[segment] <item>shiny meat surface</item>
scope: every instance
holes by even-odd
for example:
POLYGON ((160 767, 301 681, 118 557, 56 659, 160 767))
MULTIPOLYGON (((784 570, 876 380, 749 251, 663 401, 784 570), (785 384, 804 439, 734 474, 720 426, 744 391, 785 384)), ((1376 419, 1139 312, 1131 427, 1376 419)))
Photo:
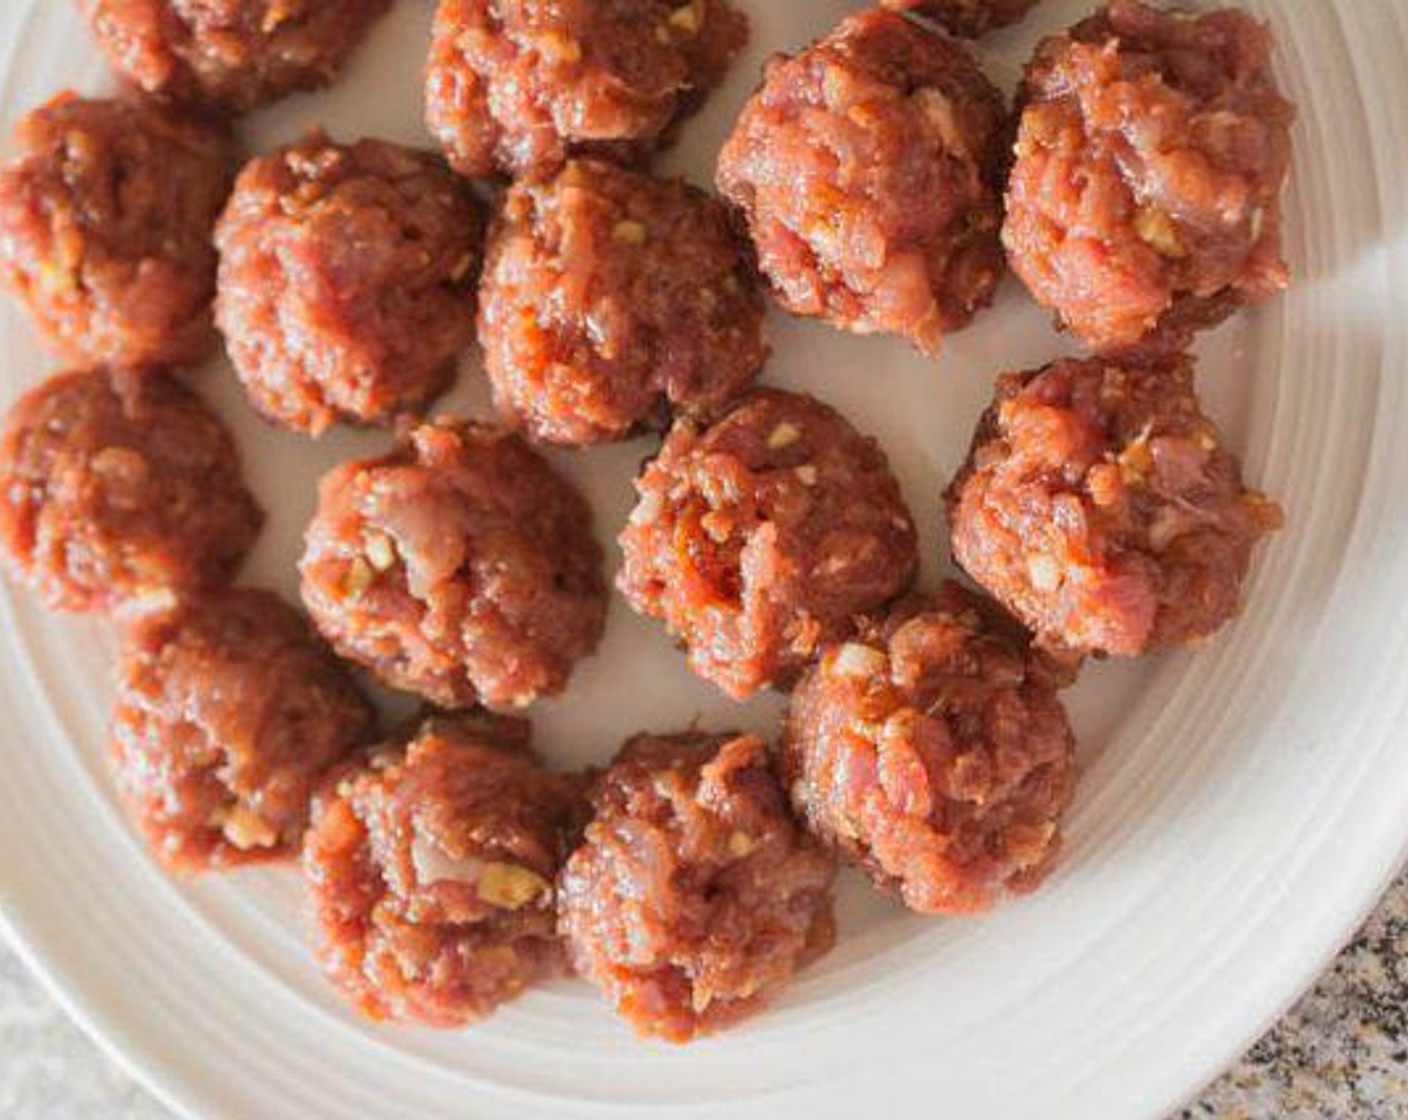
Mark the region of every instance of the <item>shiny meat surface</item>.
POLYGON ((371 669, 386 684, 419 694, 440 707, 516 709, 563 689, 574 664, 594 650, 603 630, 606 607, 601 551, 592 534, 590 510, 581 495, 518 437, 488 425, 446 420, 417 427, 400 448, 383 457, 346 463, 323 478, 317 514, 307 531, 301 567, 303 599, 319 629, 343 655, 371 669))
POLYGON ((739 240, 721 203, 681 181, 658 179, 593 160, 578 160, 548 179, 521 181, 511 189, 491 235, 480 293, 479 332, 499 412, 534 438, 559 444, 584 444, 624 438, 642 426, 667 427, 672 410, 695 413, 716 409, 750 385, 768 355, 762 336, 763 301, 745 244, 739 240))
POLYGON ((162 372, 92 370, 58 374, 22 396, 9 410, 0 439, 0 549, 12 577, 28 586, 51 610, 107 610, 128 603, 162 597, 164 591, 218 584, 230 579, 263 524, 263 513, 242 481, 236 447, 217 417, 191 392, 162 372))
POLYGON ((476 202, 466 184, 430 154, 373 139, 342 146, 315 132, 295 145, 253 160, 241 173, 216 231, 220 260, 216 315, 231 357, 255 407, 268 419, 317 436, 338 419, 364 424, 389 424, 399 413, 421 410, 453 380, 459 355, 474 341, 473 294, 480 254, 482 225, 476 202))
POLYGON ((374 713, 346 670, 296 611, 268 591, 226 590, 191 595, 170 611, 141 617, 125 628, 110 735, 111 757, 119 790, 157 857, 175 871, 198 871, 291 857, 301 845, 314 786, 327 769, 362 744, 373 728, 374 713))
POLYGON ((925 913, 970 913, 984 911, 1007 896, 1034 889, 1049 871, 1060 847, 1060 816, 1070 800, 1074 781, 1073 737, 1053 684, 1058 674, 1030 648, 1025 634, 993 604, 950 582, 934 597, 909 599, 845 642, 829 647, 796 688, 785 724, 781 766, 795 806, 811 831, 860 864, 878 886, 896 893, 909 908, 925 913))
POLYGON ((79 364, 139 365, 198 362, 214 350, 217 340, 211 318, 216 262, 210 234, 229 187, 233 155, 230 135, 223 129, 138 100, 85 99, 64 92, 22 118, 12 135, 7 163, 0 171, 0 279, 27 309, 43 339, 66 360, 79 364))
POLYGON ((687 650, 692 669, 739 700, 767 687, 787 688, 824 642, 846 636, 857 615, 880 607, 909 588, 917 563, 914 525, 882 451, 831 408, 809 397, 777 390, 754 390, 710 428, 680 421, 637 480, 638 503, 619 539, 625 559, 617 585, 637 611, 661 619, 687 650))
POLYGON ((933 21, 950 33, 963 38, 978 38, 992 31, 1021 21, 1041 0, 882 0, 883 6, 899 11, 906 11, 933 21))
POLYGON ((632 161, 659 145, 679 118, 694 109, 720 80, 747 37, 747 20, 725 0, 440 0, 434 25, 426 89, 427 124, 458 171, 472 177, 513 176, 552 170, 571 155, 596 155, 632 161))
POLYGON ((1207 638, 1238 612, 1242 584, 1256 543, 1282 522, 1276 503, 1244 487, 1237 462, 1198 405, 1191 359, 1178 355, 1144 367, 1101 360, 1062 361, 1031 373, 1006 375, 999 380, 996 400, 979 427, 969 459, 947 493, 954 557, 967 572, 1035 632, 1043 646, 1082 653, 1136 655, 1158 646, 1207 638))
POLYGON ((245 112, 297 91, 329 85, 377 18, 390 7, 391 0, 80 0, 86 18, 109 63, 117 73, 147 93, 173 100, 198 103, 225 112, 245 112))
POLYGON ((798 968, 828 950, 834 938, 830 888, 835 869, 829 857, 792 821, 760 737, 690 733, 672 736, 641 735, 630 741, 596 784, 592 795, 595 817, 560 875, 560 926, 577 972, 594 982, 637 1033, 681 1043, 726 1027, 772 1001, 798 968))
POLYGON ((406 741, 392 741, 373 751, 367 762, 336 775, 319 801, 303 852, 305 882, 316 915, 320 959, 329 978, 368 1017, 445 1028, 463 1026, 485 1016, 533 982, 565 971, 562 949, 555 932, 554 877, 580 831, 584 815, 579 778, 545 771, 529 747, 525 722, 475 716, 431 718, 406 741))
POLYGON ((719 158, 717 178, 721 190, 745 215, 764 275, 784 308, 859 334, 892 333, 903 337, 925 352, 937 352, 942 334, 964 327, 990 301, 1005 264, 998 235, 1001 218, 999 183, 1007 135, 1004 102, 963 44, 892 12, 874 8, 847 18, 831 35, 792 57, 779 56, 769 64, 762 87, 745 108, 719 158))
POLYGON ((1268 29, 1240 11, 1163 12, 1131 0, 1116 0, 1107 9, 1041 45, 1028 70, 1003 236, 1012 268, 1056 319, 1094 349, 1118 350, 1146 342, 1151 348, 1178 349, 1198 330, 1218 323, 1245 303, 1260 301, 1286 288, 1290 275, 1281 255, 1281 191, 1289 169, 1293 107, 1278 93, 1271 69, 1271 39, 1268 29))

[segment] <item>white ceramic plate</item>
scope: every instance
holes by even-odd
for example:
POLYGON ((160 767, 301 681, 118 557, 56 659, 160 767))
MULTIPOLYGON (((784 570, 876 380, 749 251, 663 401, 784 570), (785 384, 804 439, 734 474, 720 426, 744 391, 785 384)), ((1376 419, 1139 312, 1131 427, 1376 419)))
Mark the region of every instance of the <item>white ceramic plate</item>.
MULTIPOLYGON (((1248 5, 1276 24, 1281 80, 1301 108, 1287 238, 1298 281, 1289 296, 1203 340, 1203 390, 1255 480, 1285 501, 1291 525, 1261 556, 1245 616, 1200 654, 1092 668, 1072 698, 1084 769, 1063 867, 1039 895, 980 920, 918 920, 881 901, 854 878, 844 882, 840 947, 798 982, 776 1010, 728 1036, 680 1050, 636 1043, 580 983, 535 991, 478 1028, 449 1034, 366 1025, 349 1013, 309 963, 296 877, 286 869, 181 883, 162 876, 125 826, 104 772, 102 743, 112 639, 101 622, 47 617, 10 589, 1 589, 0 907, 14 936, 78 1017, 177 1108, 216 1118, 685 1116, 1155 1117, 1198 1089, 1306 985, 1376 897, 1408 841, 1408 357, 1403 294, 1408 288, 1408 4, 1401 0, 1261 0, 1248 5)), ((959 461, 996 371, 1040 363, 1067 349, 1013 282, 992 311, 951 343, 937 369, 891 341, 852 339, 776 316, 770 381, 815 391, 885 442, 923 528, 928 583, 942 575, 938 492, 959 461)), ((736 709, 690 677, 662 633, 616 603, 602 654, 578 673, 571 696, 538 712, 539 746, 562 762, 606 758, 626 733, 704 721, 772 729, 776 700, 736 709)), ((421 142, 419 76, 431 3, 403 0, 334 92, 292 101, 248 123, 251 146, 264 146, 318 122, 345 138, 364 133, 421 142)), ((337 433, 318 445, 257 423, 225 367, 199 382, 238 432, 253 484, 273 515, 247 576, 294 593, 293 566, 317 475, 337 460, 384 446, 385 436, 337 433)), ((101 91, 108 81, 69 1, 2 0, 0 114, 6 124, 61 85, 101 91)), ((752 0, 754 46, 670 162, 707 183, 716 149, 769 50, 803 44, 857 4, 836 0, 752 0)), ((557 457, 590 492, 604 541, 625 516, 643 443, 557 457)), ((50 369, 19 313, 3 309, 1 391, 10 400, 50 369)), ((989 44, 994 71, 1010 82, 1036 35, 1082 15, 1084 0, 1050 0, 1028 26, 989 44)), ((482 375, 469 363, 451 407, 484 410, 482 375)))

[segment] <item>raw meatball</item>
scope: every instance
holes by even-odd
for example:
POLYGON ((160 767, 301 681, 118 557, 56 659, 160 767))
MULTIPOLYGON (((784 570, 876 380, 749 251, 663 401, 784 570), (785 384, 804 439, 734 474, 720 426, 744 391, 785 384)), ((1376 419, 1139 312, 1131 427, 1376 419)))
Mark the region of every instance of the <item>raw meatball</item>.
POLYGON ((884 6, 900 11, 908 11, 934 21, 950 33, 965 38, 978 38, 994 30, 1020 21, 1036 6, 1039 0, 882 0, 884 6))
POLYGON ((720 188, 745 214, 764 274, 784 308, 855 333, 897 333, 925 352, 936 352, 942 334, 959 329, 990 302, 1003 268, 999 179, 1006 137, 1004 101, 960 43, 891 12, 875 9, 849 17, 831 35, 795 56, 771 61, 762 88, 748 103, 721 154, 717 173, 720 188))
POLYGON ((1293 108, 1277 91, 1270 69, 1271 41, 1268 29, 1240 11, 1161 12, 1130 0, 1116 0, 1106 10, 1042 44, 1028 70, 1015 166, 1011 176, 1003 236, 1013 268, 1058 321, 1095 349, 1129 348, 1157 332, 1157 344, 1177 349, 1197 330, 1218 323, 1244 303, 1265 299, 1287 286, 1289 273, 1280 255, 1281 190, 1288 172, 1293 108))
POLYGON ((1034 890, 1052 866, 1060 844, 1059 821, 1071 795, 1074 777, 1073 738, 1054 686, 1058 670, 1029 649, 1026 635, 994 606, 950 582, 935 597, 910 599, 850 640, 830 647, 797 686, 785 725, 781 765, 796 808, 812 832, 860 863, 877 885, 897 893, 910 908, 924 913, 968 913, 986 910, 1007 895, 1034 890))
POLYGON ((520 175, 550 170, 575 153, 634 159, 659 144, 677 119, 695 108, 720 79, 747 38, 747 20, 725 0, 440 0, 435 20, 427 79, 427 122, 457 170, 468 176, 520 175))
POLYGON ((415 428, 404 445, 387 456, 345 464, 323 478, 317 515, 309 527, 301 566, 303 599, 318 626, 341 654, 370 668, 388 685, 420 694, 442 708, 467 708, 479 703, 500 709, 522 708, 541 696, 562 692, 575 662, 593 652, 603 631, 606 607, 601 551, 592 534, 591 512, 580 494, 516 436, 486 425, 445 420, 415 428))
POLYGON ((91 100, 65 92, 23 118, 11 138, 11 159, 0 173, 0 272, 7 287, 23 302, 46 342, 71 362, 128 365, 195 363, 209 355, 217 341, 211 318, 216 260, 210 233, 229 188, 233 150, 226 130, 138 100, 91 100))
POLYGON ((318 778, 370 733, 375 715, 343 666, 316 637, 299 614, 269 591, 227 590, 191 596, 170 612, 143 616, 125 630, 110 743, 118 786, 156 854, 174 870, 202 870, 288 857, 297 851, 307 824, 310 798, 318 778))
POLYGON ((433 1027, 459 1027, 483 1017, 535 981, 565 971, 562 946, 555 932, 554 877, 580 832, 584 811, 581 780, 544 770, 528 746, 528 726, 520 721, 463 716, 432 718, 405 742, 391 742, 376 750, 365 765, 336 776, 329 795, 319 800, 304 849, 305 880, 317 915, 320 960, 332 982, 370 1018, 416 1022, 433 1027))
POLYGON ((566 444, 584 444, 627 437, 640 425, 665 426, 671 407, 691 412, 713 410, 749 386, 768 354, 762 338, 763 303, 745 247, 738 240, 721 203, 679 180, 660 180, 595 161, 573 161, 555 178, 520 182, 510 192, 491 239, 481 292, 480 335, 498 409, 537 439, 566 444))
POLYGON ((874 440, 860 436, 837 412, 812 398, 775 390, 756 390, 710 428, 700 429, 688 421, 675 424, 659 455, 636 480, 639 502, 619 540, 625 557, 618 587, 638 611, 662 619, 687 649, 692 669, 740 701, 768 686, 787 688, 822 643, 848 635, 856 615, 878 608, 907 589, 917 565, 914 526, 883 453, 874 440))
POLYGON ((226 429, 197 397, 159 371, 94 371, 58 374, 25 395, 10 409, 0 440, 0 549, 14 578, 29 585, 48 609, 80 611, 105 610, 164 591, 221 583, 233 574, 263 525, 263 513, 243 483, 236 449, 226 429))
POLYGON ((399 412, 421 410, 451 383, 459 356, 474 338, 473 294, 481 243, 481 219, 469 187, 431 154, 372 139, 342 146, 315 132, 297 144, 251 162, 241 174, 216 232, 220 261, 217 317, 232 359, 256 409, 272 420, 317 436, 338 419, 365 424, 388 424, 399 412))
POLYGON ((730 1025, 773 999, 798 968, 825 952, 835 938, 830 889, 835 872, 830 858, 790 819, 781 787, 769 766, 765 742, 756 736, 714 735, 693 732, 672 736, 642 735, 630 741, 595 786, 592 799, 596 814, 582 845, 570 857, 559 880, 560 926, 577 972, 594 981, 639 1034, 683 1042, 730 1025))
POLYGON ((1099 360, 1058 362, 1034 373, 1005 375, 998 383, 996 401, 982 421, 967 463, 948 491, 953 554, 968 573, 1031 628, 1047 648, 1135 656, 1160 645, 1190 642, 1210 635, 1238 611, 1240 591, 1256 542, 1282 522, 1276 504, 1243 486, 1237 460, 1222 447, 1217 430, 1199 409, 1191 359, 1177 355, 1146 366, 1122 366, 1099 360))
POLYGON ((229 112, 243 112, 278 99, 294 91, 317 88, 331 83, 373 22, 387 10, 391 0, 81 0, 84 13, 108 61, 119 74, 148 93, 171 99, 204 104, 229 112))

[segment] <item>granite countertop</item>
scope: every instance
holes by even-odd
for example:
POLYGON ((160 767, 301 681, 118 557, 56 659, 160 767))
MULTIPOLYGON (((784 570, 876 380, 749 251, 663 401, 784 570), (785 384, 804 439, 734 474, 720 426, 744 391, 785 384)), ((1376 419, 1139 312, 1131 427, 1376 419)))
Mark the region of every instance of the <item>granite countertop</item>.
MULTIPOLYGON (((1235 1067, 1213 1084, 1177 1120, 1408 1120, 1408 877, 1405 873, 1388 893, 1374 916, 1310 994, 1235 1067)), ((169 1120, 170 1114, 89 1042, 29 975, 15 956, 0 942, 0 1119, 18 1120, 169 1120)))

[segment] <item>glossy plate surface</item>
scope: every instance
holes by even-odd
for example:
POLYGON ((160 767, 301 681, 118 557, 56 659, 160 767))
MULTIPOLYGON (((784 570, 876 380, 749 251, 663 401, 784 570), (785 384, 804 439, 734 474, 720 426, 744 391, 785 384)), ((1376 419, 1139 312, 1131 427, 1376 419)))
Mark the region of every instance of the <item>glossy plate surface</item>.
MULTIPOLYGON (((113 640, 103 623, 45 616, 10 588, 0 589, 0 911, 18 942, 84 1023, 180 1109, 219 1118, 708 1116, 713 1120, 791 1116, 1155 1117, 1198 1089, 1309 982, 1376 897, 1408 843, 1408 199, 1408 4, 1402 0, 1258 0, 1247 5, 1276 25, 1281 81, 1301 108, 1287 235, 1298 284, 1287 297, 1202 341, 1202 389, 1255 482, 1284 500, 1291 526, 1261 555, 1244 617, 1201 653, 1091 669, 1072 697, 1084 768, 1064 865, 1041 894, 982 920, 926 921, 907 916, 846 879, 839 949, 805 975, 776 1010, 728 1036, 680 1050, 636 1043, 580 983, 537 990, 475 1030, 450 1034, 367 1026, 347 1012, 309 963, 297 878, 286 870, 176 883, 160 874, 125 826, 103 768, 103 732, 113 640)), ((942 576, 938 491, 959 462, 997 371, 1038 364, 1069 349, 1012 281, 994 310, 950 344, 937 368, 890 341, 853 339, 776 315, 770 382, 816 391, 885 443, 923 527, 927 583, 942 576)), ((602 759, 630 732, 689 724, 774 726, 775 700, 737 710, 690 677, 663 634, 615 602, 603 652, 580 672, 570 697, 537 713, 539 747, 561 763, 602 759)), ((421 143, 419 73, 432 4, 402 0, 334 92, 293 100, 249 122, 247 142, 261 148, 319 122, 342 139, 365 133, 421 143)), ((251 480, 272 516, 247 578, 294 592, 293 564, 318 475, 338 460, 385 446, 385 436, 336 433, 317 445, 259 424, 225 366, 198 381, 238 432, 251 480)), ((109 81, 71 2, 6 0, 0 27, 0 117, 5 125, 62 84, 97 92, 109 81)), ((669 165, 707 183, 718 147, 768 52, 805 43, 855 5, 836 0, 750 0, 755 42, 729 85, 688 128, 669 165)), ((629 511, 633 469, 650 447, 645 443, 557 457, 591 495, 605 542, 629 511)), ((7 402, 50 370, 19 313, 0 309, 0 398, 7 402)), ((1036 36, 1084 14, 1084 0, 1049 0, 1027 26, 987 45, 994 72, 1010 84, 1036 36)), ((471 359, 449 408, 484 411, 483 377, 471 359)))

